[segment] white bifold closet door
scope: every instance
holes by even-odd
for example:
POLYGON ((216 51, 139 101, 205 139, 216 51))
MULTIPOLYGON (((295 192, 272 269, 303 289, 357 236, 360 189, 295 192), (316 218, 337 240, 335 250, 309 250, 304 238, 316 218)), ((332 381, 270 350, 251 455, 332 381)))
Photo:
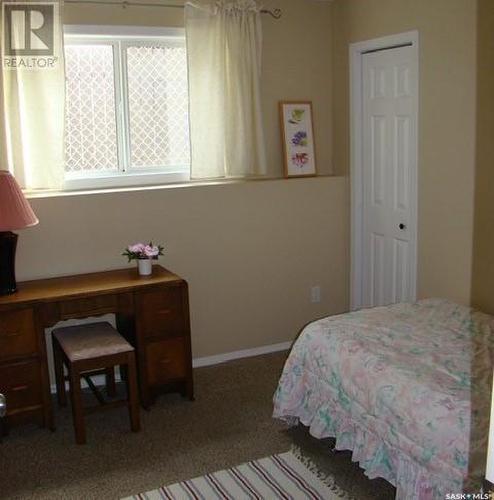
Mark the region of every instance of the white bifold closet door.
POLYGON ((363 97, 363 161, 362 168, 363 206, 362 292, 363 306, 371 307, 415 299, 416 221, 417 196, 416 191, 417 155, 416 151, 417 131, 417 69, 412 47, 406 46, 367 53, 362 56, 363 97))

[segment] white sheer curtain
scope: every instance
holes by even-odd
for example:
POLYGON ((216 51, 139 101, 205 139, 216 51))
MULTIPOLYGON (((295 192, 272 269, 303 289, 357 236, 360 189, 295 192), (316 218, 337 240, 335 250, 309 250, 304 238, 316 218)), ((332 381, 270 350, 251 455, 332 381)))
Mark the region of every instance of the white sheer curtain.
POLYGON ((188 57, 191 143, 191 178, 244 177, 261 175, 266 172, 265 149, 262 122, 260 85, 262 34, 259 5, 253 0, 220 0, 216 2, 192 2, 185 5, 185 21, 188 57))
MULTIPOLYGON (((53 67, 45 67, 44 63, 34 67, 6 68, 4 59, 1 66, 0 105, 0 131, 1 137, 0 168, 10 170, 24 189, 56 189, 62 186, 64 174, 64 125, 65 83, 63 50, 62 2, 55 3, 53 25, 54 58, 53 67)), ((18 24, 12 23, 13 37, 23 37, 25 26, 22 20, 18 24)), ((31 56, 25 56, 24 60, 35 64, 31 56)), ((17 56, 17 62, 21 56, 17 56)))

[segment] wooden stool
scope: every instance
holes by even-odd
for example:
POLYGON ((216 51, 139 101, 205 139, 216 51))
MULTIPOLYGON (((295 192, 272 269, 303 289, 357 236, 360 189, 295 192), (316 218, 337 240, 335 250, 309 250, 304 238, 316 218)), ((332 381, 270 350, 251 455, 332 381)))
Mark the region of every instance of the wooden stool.
POLYGON ((76 440, 79 445, 86 442, 84 419, 84 411, 94 411, 113 408, 119 406, 128 406, 132 432, 136 432, 140 430, 139 409, 134 348, 108 323, 104 322, 95 323, 55 329, 52 333, 53 349, 58 403, 62 406, 66 406, 67 400, 66 396, 65 381, 69 380, 72 409, 76 440), (107 378, 107 390, 110 396, 115 396, 114 368, 118 365, 122 367, 121 371, 126 373, 127 399, 109 402, 105 400, 90 378, 93 375, 104 373, 107 378), (84 408, 82 404, 80 378, 84 377, 100 404, 96 407, 84 408), (68 370, 68 378, 64 374, 64 364, 68 370))

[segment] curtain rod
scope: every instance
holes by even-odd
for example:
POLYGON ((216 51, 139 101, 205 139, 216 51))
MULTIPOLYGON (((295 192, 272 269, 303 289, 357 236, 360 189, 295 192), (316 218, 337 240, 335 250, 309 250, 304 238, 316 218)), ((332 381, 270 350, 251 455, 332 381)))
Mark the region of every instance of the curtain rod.
MULTIPOLYGON (((155 7, 178 8, 184 8, 184 5, 175 4, 155 3, 146 3, 134 2, 126 0, 120 1, 96 0, 65 0, 64 4, 83 4, 106 5, 113 5, 120 6, 123 8, 134 6, 139 7, 155 7)), ((263 14, 271 15, 270 16, 275 19, 280 19, 282 15, 282 10, 277 8, 272 10, 268 9, 262 9, 259 11, 263 14)))

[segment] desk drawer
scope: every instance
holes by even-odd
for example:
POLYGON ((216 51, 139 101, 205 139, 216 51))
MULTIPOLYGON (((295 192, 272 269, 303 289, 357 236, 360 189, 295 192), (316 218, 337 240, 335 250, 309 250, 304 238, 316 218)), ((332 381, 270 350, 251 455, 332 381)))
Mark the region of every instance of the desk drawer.
POLYGON ((59 303, 61 319, 70 319, 78 317, 85 317, 115 312, 117 307, 118 299, 117 295, 113 294, 114 295, 104 295, 92 297, 67 300, 59 303))
POLYGON ((178 287, 165 287, 159 290, 144 291, 137 294, 137 302, 140 315, 140 326, 143 337, 156 337, 160 338, 177 337, 185 335, 185 324, 186 314, 183 301, 182 288, 178 287))
POLYGON ((7 416, 23 410, 28 410, 42 405, 41 370, 39 362, 21 362, 9 365, 0 366, 0 392, 5 395, 7 404, 7 416))
POLYGON ((33 310, 28 308, 4 312, 0 312, 0 359, 10 358, 16 356, 29 355, 37 352, 37 344, 33 310))
POLYGON ((151 387, 162 385, 174 380, 186 378, 187 372, 187 363, 185 339, 179 338, 155 342, 148 343, 146 347, 146 365, 148 382, 151 387))

